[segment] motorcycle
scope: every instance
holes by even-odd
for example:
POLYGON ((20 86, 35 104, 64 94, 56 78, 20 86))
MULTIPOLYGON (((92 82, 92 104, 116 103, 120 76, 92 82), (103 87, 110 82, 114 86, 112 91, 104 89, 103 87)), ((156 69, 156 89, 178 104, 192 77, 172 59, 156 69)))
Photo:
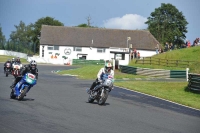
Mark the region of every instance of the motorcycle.
POLYGON ((7 78, 10 73, 11 75, 11 63, 6 63, 5 67, 5 71, 4 72, 6 75, 7 78))
MULTIPOLYGON (((26 73, 23 77, 21 77, 21 79, 12 90, 10 94, 10 98, 13 99, 17 98, 18 100, 22 100, 33 86, 36 85, 37 81, 36 77, 35 75, 30 73, 26 73)), ((16 77, 19 78, 20 78, 20 77, 16 77)))
POLYGON ((15 78, 19 76, 20 76, 20 70, 22 66, 22 64, 17 63, 13 63, 13 67, 12 65, 13 69, 12 74, 15 78))
MULTIPOLYGON (((114 81, 112 76, 108 75, 106 75, 104 74, 102 82, 97 85, 92 91, 91 89, 91 93, 89 95, 88 101, 89 103, 93 103, 95 99, 97 101, 99 105, 101 105, 105 104, 106 101, 108 97, 109 92, 113 89, 113 85, 114 81)), ((87 89, 86 91, 88 91, 87 89)))

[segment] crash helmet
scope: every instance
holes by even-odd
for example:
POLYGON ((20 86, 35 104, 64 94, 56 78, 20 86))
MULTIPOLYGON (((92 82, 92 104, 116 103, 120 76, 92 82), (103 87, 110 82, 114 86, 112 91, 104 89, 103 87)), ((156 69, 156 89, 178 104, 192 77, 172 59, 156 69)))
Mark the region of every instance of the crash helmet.
POLYGON ((34 60, 33 59, 30 63, 30 66, 31 70, 35 70, 37 65, 36 61, 34 60))
POLYGON ((20 62, 20 58, 18 57, 17 56, 16 62, 20 62))
POLYGON ((12 62, 15 62, 15 58, 12 58, 12 62))
POLYGON ((106 62, 105 65, 105 70, 106 72, 110 72, 112 68, 112 63, 110 62, 106 62))
POLYGON ((7 62, 11 62, 10 58, 9 60, 8 58, 7 62))

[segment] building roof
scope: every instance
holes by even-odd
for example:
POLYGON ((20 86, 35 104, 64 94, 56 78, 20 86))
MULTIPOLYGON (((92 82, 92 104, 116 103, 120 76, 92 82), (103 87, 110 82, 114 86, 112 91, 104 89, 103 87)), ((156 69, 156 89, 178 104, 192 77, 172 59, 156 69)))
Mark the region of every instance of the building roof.
POLYGON ((41 35, 40 44, 43 45, 53 45, 66 46, 87 47, 98 47, 105 48, 114 47, 123 48, 127 48, 127 37, 131 37, 131 40, 128 41, 129 44, 132 44, 132 48, 147 50, 154 50, 158 43, 160 46, 160 44, 149 31, 145 30, 123 30, 115 29, 95 28, 71 27, 59 26, 52 26, 42 25, 41 31, 41 35))

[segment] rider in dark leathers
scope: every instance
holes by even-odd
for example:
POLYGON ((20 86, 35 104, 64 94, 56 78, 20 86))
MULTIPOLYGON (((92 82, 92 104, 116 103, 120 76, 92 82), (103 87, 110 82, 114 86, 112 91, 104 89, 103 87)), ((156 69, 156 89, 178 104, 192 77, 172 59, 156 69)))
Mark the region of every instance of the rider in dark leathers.
POLYGON ((10 65, 11 68, 12 64, 9 58, 4 64, 4 70, 5 72, 6 64, 9 63, 10 63, 11 67, 10 65))

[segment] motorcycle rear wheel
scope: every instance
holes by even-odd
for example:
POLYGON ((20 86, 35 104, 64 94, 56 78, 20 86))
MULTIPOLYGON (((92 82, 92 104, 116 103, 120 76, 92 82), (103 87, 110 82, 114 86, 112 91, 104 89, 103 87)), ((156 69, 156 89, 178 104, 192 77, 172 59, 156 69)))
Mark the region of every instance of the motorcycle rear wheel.
POLYGON ((27 85, 26 87, 25 85, 24 89, 23 89, 18 97, 18 99, 19 101, 23 99, 26 94, 26 93, 28 89, 27 85))

